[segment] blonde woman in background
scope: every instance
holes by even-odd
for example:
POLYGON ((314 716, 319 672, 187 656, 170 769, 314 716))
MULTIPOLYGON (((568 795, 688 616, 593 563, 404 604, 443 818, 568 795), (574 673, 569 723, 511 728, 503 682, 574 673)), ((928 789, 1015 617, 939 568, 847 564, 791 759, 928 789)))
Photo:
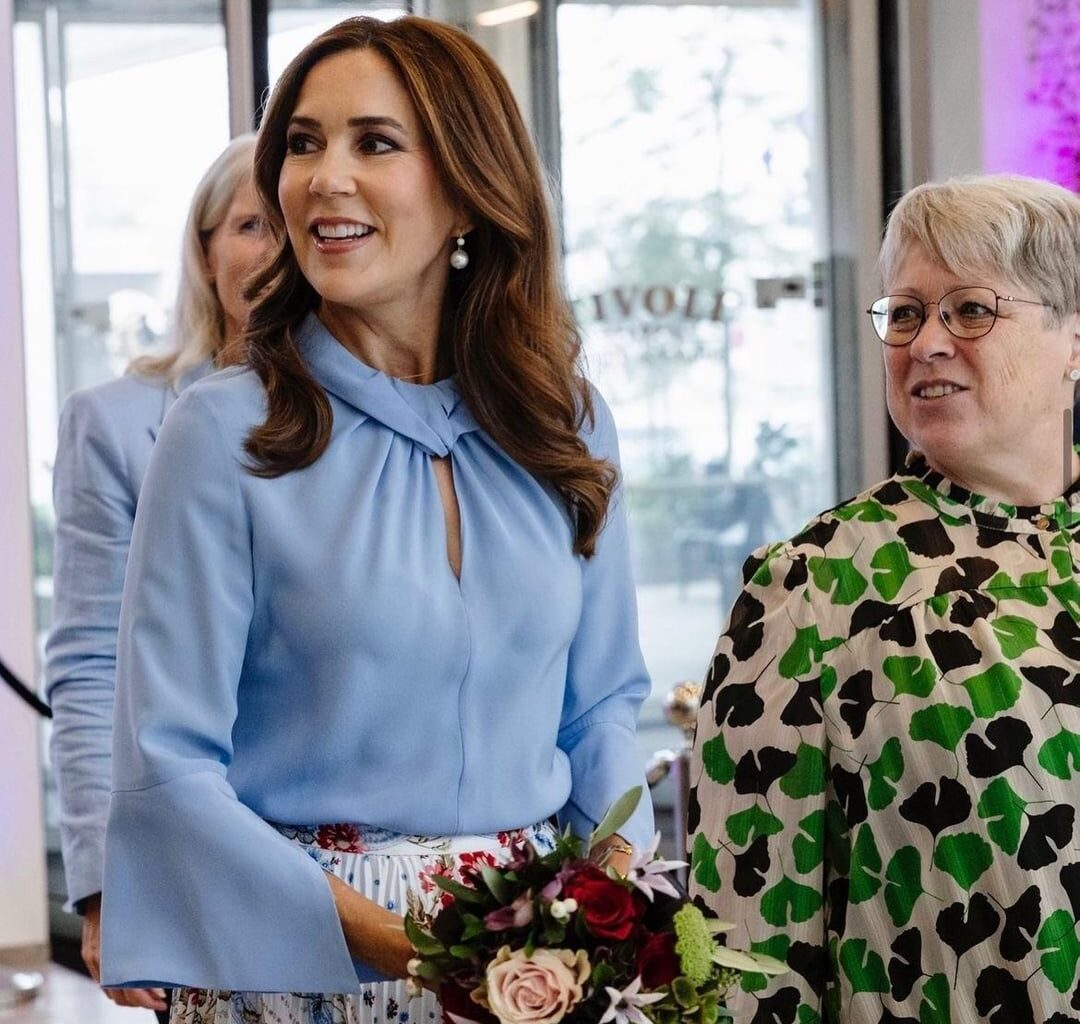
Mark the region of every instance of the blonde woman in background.
MULTIPOLYGON (((99 945, 104 836, 111 784, 111 750, 117 635, 123 583, 137 501, 155 438, 167 411, 184 388, 222 366, 239 361, 248 305, 242 294, 242 283, 269 248, 270 238, 251 177, 255 136, 245 135, 233 140, 206 172, 195 191, 184 232, 180 281, 175 307, 174 348, 166 354, 136 358, 123 378, 71 394, 62 411, 54 473, 54 501, 56 516, 53 626, 47 645, 47 691, 54 715, 51 757, 60 798, 62 848, 69 904, 83 916, 82 955, 93 978, 99 980, 99 945)), ((116 1003, 165 1011, 165 992, 160 989, 108 990, 116 1003)))

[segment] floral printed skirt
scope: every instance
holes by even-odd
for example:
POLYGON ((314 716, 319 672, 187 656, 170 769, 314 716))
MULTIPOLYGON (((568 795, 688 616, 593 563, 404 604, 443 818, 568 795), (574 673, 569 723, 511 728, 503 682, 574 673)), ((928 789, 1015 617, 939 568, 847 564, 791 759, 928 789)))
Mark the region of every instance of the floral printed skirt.
MULTIPOLYGON (((554 829, 546 823, 523 829, 482 836, 429 837, 409 836, 365 825, 275 826, 282 834, 305 849, 325 870, 337 876, 365 896, 402 915, 411 910, 419 920, 430 918, 448 898, 432 879, 439 874, 461 882, 463 872, 477 864, 500 862, 515 839, 528 839, 542 855, 553 849, 554 829)), ((441 1024, 442 1015, 435 995, 428 991, 410 1000, 403 980, 366 985, 354 994, 260 993, 182 988, 174 990, 169 1024, 441 1024)))

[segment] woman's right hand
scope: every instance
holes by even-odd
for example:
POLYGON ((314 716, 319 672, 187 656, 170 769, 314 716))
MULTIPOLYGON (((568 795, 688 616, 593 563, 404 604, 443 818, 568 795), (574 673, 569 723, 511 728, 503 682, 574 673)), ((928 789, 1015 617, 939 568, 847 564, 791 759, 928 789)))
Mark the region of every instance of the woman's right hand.
MULTIPOLYGON (((100 983, 100 937, 101 895, 97 894, 87 898, 84 909, 81 949, 81 955, 93 980, 100 983)), ((168 1008, 163 989, 107 989, 103 990, 110 1000, 121 1006, 146 1008, 156 1011, 164 1011, 168 1008)))
POLYGON ((357 960, 369 965, 388 978, 409 978, 407 964, 417 954, 405 934, 403 918, 357 892, 336 876, 327 873, 327 877, 350 954, 357 960))

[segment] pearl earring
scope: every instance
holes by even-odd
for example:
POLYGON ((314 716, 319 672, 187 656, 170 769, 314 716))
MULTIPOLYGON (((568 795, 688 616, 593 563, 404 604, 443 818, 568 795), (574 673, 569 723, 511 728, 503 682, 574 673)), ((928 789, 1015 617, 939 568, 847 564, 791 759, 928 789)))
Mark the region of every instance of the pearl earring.
POLYGON ((457 248, 450 254, 450 265, 457 270, 461 270, 468 266, 469 262, 469 256, 464 247, 464 237, 459 236, 456 242, 457 248))
POLYGON ((1080 381, 1080 368, 1073 368, 1069 371, 1068 376, 1069 380, 1075 382, 1080 381))

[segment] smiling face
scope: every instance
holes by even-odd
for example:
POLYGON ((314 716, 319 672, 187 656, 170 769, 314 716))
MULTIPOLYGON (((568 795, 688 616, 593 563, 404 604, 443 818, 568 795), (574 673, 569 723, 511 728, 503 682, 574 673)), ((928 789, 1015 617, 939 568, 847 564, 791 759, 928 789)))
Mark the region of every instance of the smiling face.
MULTIPOLYGON (((984 337, 967 340, 951 336, 939 317, 937 305, 929 306, 926 322, 909 346, 884 346, 888 409, 897 427, 925 456, 933 468, 983 494, 1002 494, 1008 482, 1030 478, 1032 468, 1044 462, 1053 467, 1062 466, 1063 411, 1072 407, 1073 384, 1066 377, 1071 366, 1080 366, 1079 317, 1070 314, 1059 327, 1047 327, 1047 310, 1034 305, 1001 301, 993 328, 984 337)), ((950 289, 979 284, 1004 295, 1039 301, 1030 288, 984 273, 976 280, 957 276, 916 242, 907 246, 893 278, 885 282, 886 293, 911 295, 926 303, 937 303, 950 289)))
POLYGON ((262 211, 252 182, 248 180, 238 188, 221 223, 212 231, 206 245, 206 263, 215 291, 225 315, 227 339, 238 337, 247 318, 250 306, 242 293, 246 279, 271 248, 273 240, 262 211))
POLYGON ((330 311, 382 315, 399 311, 414 316, 437 314, 446 286, 452 241, 465 226, 440 181, 415 108, 393 67, 374 49, 353 49, 324 58, 307 73, 288 127, 287 150, 278 181, 278 195, 288 235, 300 269, 330 311))

